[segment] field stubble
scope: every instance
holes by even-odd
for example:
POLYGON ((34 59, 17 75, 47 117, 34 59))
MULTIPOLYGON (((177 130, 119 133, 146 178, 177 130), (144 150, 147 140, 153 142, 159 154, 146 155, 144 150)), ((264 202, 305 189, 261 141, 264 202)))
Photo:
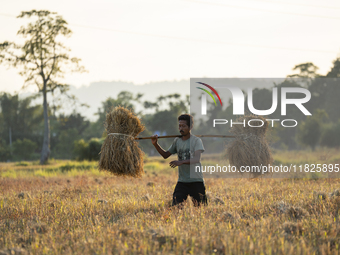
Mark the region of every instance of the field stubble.
POLYGON ((339 213, 340 205, 340 186, 337 179, 321 179, 317 180, 297 179, 206 179, 208 205, 197 208, 188 199, 183 209, 169 207, 177 177, 177 170, 171 170, 164 161, 147 160, 145 165, 146 175, 140 179, 114 177, 97 171, 94 164, 87 162, 83 163, 71 162, 57 163, 43 169, 27 164, 23 166, 2 165, 0 181, 0 253, 31 254, 233 254, 338 254, 340 237, 339 213), (21 174, 11 175, 14 170, 21 174))

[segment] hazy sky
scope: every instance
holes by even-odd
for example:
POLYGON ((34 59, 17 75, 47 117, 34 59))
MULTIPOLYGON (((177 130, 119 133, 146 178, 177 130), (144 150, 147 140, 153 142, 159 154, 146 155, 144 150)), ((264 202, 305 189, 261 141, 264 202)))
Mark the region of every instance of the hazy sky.
MULTIPOLYGON (((324 74, 329 70, 340 51, 340 0, 277 0, 273 1, 267 0, 150 0, 139 1, 135 0, 66 0, 51 1, 47 0, 14 0, 8 1, 0 0, 0 43, 6 40, 15 41, 17 30, 28 20, 15 18, 20 12, 35 9, 45 9, 56 12, 66 19, 74 33, 66 42, 72 50, 72 55, 81 58, 84 65, 90 73, 67 76, 65 82, 76 86, 87 85, 91 82, 121 80, 142 84, 152 81, 183 79, 194 77, 283 77, 292 73, 291 69, 298 63, 311 62, 320 67, 320 73, 324 74)), ((17 70, 0 66, 0 91, 12 92, 21 88, 23 79, 17 74, 17 70)))

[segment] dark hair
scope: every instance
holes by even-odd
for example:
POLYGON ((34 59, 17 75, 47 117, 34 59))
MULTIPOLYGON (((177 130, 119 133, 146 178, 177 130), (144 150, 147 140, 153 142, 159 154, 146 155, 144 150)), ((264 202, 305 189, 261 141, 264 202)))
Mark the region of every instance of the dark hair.
POLYGON ((195 123, 194 122, 192 115, 188 114, 183 114, 178 117, 178 121, 183 120, 185 120, 186 121, 188 126, 191 127, 193 127, 191 126, 195 123))

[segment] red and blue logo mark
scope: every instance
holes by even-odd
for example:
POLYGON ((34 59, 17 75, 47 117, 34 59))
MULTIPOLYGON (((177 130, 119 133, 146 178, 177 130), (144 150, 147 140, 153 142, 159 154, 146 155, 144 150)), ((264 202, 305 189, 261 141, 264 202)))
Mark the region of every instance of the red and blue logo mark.
MULTIPOLYGON (((198 83, 205 86, 211 90, 217 97, 222 107, 222 102, 220 97, 216 90, 211 86, 207 84, 200 82, 196 82, 198 83)), ((206 92, 206 93, 210 95, 213 100, 215 104, 216 107, 217 105, 217 103, 214 97, 211 92, 203 88, 199 87, 197 87, 197 88, 202 90, 206 92)))

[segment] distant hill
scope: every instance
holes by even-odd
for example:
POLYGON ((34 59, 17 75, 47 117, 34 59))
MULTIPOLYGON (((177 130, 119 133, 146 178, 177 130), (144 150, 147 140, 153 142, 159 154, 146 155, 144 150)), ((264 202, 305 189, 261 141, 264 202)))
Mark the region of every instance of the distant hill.
MULTIPOLYGON (((95 120, 96 116, 94 115, 101 106, 101 102, 106 100, 109 97, 115 98, 121 91, 127 91, 131 92, 135 95, 138 93, 143 93, 143 98, 142 96, 143 101, 156 101, 156 98, 161 95, 166 95, 176 93, 181 94, 183 98, 190 93, 190 80, 181 80, 179 81, 169 81, 153 82, 141 85, 136 85, 132 83, 120 81, 102 82, 94 82, 87 86, 83 86, 78 88, 71 86, 70 90, 70 94, 74 95, 78 98, 81 103, 85 103, 89 105, 89 108, 82 108, 82 115, 86 116, 89 120, 95 120)), ((137 111, 142 109, 137 109, 137 111)))
MULTIPOLYGON (((71 86, 70 89, 69 94, 74 95, 77 97, 80 103, 85 103, 91 107, 87 108, 83 107, 78 109, 75 111, 79 112, 88 119, 94 122, 97 118, 95 114, 101 106, 103 101, 110 97, 115 98, 122 91, 127 91, 132 92, 135 96, 138 92, 143 94, 142 101, 150 101, 154 102, 159 95, 166 95, 176 93, 181 94, 183 100, 186 95, 190 95, 190 79, 186 80, 174 81, 166 81, 152 82, 140 85, 136 85, 130 82, 118 81, 104 82, 106 81, 93 82, 88 86, 77 87, 71 86)), ((282 81, 282 78, 274 79, 275 78, 261 79, 253 79, 231 78, 229 79, 230 85, 235 86, 245 89, 248 87, 267 88, 272 87, 274 82, 278 82, 282 81)), ((66 102, 61 111, 66 114, 70 114, 74 108, 70 107, 66 102)), ((195 100, 195 102, 191 102, 193 107, 199 107, 200 101, 195 100)), ((203 78, 204 82, 211 84, 216 84, 216 80, 210 83, 208 78, 203 78)), ((40 104, 42 103, 42 96, 34 101, 40 104)), ((19 94, 23 97, 30 95, 30 93, 19 94)), ((223 82, 226 80, 220 80, 222 81, 221 85, 228 85, 223 82)), ((229 98, 224 98, 225 102, 228 102, 229 98)), ((143 110, 137 107, 137 111, 143 110)), ((47 97, 51 97, 50 93, 47 97)))

